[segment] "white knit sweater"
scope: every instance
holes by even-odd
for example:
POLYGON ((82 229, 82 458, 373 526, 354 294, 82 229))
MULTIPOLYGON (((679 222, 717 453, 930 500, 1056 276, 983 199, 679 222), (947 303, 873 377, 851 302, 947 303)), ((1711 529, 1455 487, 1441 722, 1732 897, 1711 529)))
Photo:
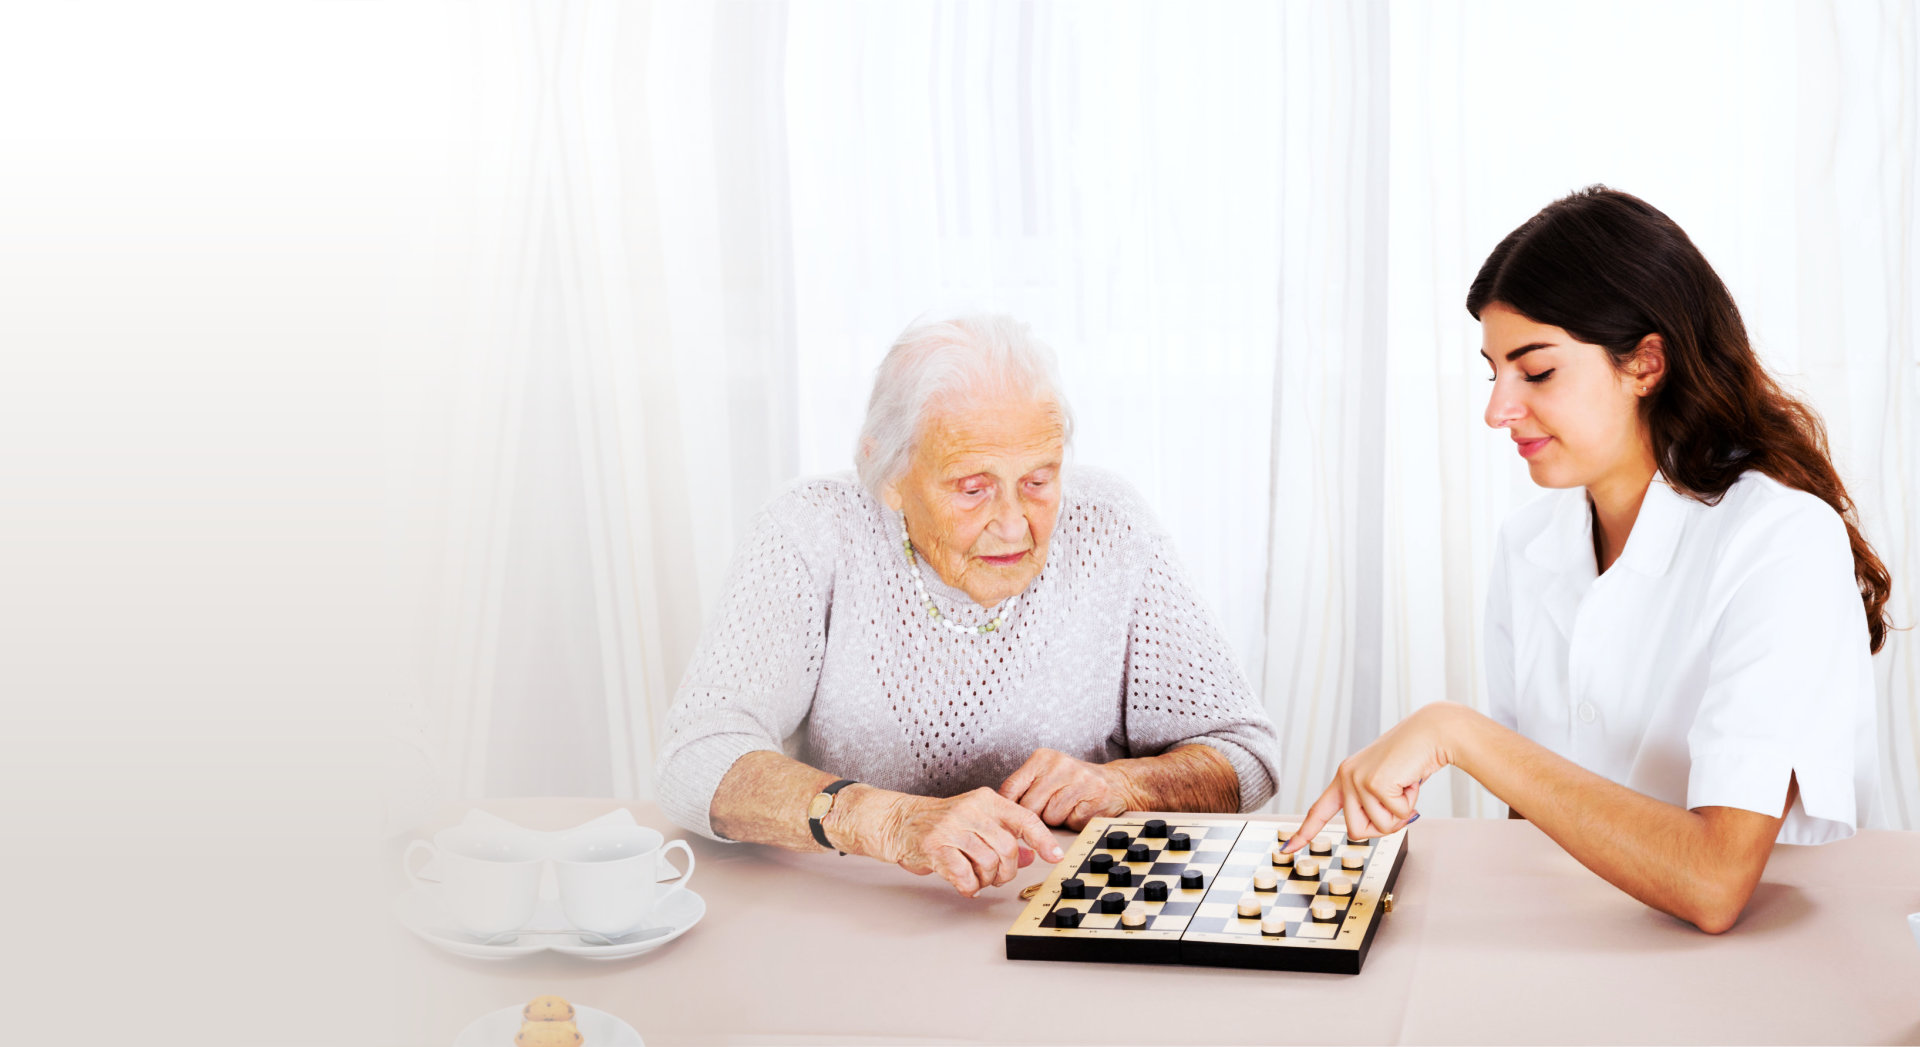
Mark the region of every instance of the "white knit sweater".
MULTIPOLYGON (((657 797, 677 824, 715 839, 708 812, 719 782, 735 760, 750 751, 783 751, 819 769, 891 790, 941 797, 1000 783, 1038 748, 1049 747, 1090 762, 1158 754, 1181 744, 1205 744, 1223 753, 1238 773, 1242 811, 1254 809, 1273 795, 1277 737, 1214 621, 1180 572, 1166 538, 1132 488, 1105 471, 1079 466, 1063 472, 1063 501, 1044 568, 1012 607, 1002 632, 961 635, 932 620, 920 603, 903 549, 900 522, 848 474, 798 481, 756 517, 670 711, 657 771, 657 797)), ((924 583, 943 614, 965 625, 983 624, 991 614, 922 563, 924 583)))

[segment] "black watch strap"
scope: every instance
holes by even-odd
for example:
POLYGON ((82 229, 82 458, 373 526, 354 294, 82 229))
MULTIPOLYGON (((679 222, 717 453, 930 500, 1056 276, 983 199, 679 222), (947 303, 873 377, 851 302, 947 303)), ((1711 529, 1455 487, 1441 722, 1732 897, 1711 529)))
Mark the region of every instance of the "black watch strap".
MULTIPOLYGON (((822 820, 831 808, 829 804, 827 810, 823 811, 816 817, 810 813, 809 826, 813 837, 822 848, 836 849, 826 836, 822 820)), ((849 779, 841 779, 825 787, 818 795, 833 796, 847 786, 858 783, 849 779)))

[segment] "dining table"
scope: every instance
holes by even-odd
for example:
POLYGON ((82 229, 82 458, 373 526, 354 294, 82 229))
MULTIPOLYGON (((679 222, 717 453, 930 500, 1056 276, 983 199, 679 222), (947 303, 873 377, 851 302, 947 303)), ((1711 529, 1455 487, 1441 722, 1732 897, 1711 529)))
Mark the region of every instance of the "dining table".
MULTIPOLYGON (((1528 821, 1426 817, 1408 829, 1392 912, 1384 915, 1360 973, 1351 975, 1207 967, 1008 959, 1005 936, 1025 906, 1019 891, 1046 878, 1052 867, 1036 860, 1015 881, 966 898, 940 879, 862 857, 714 841, 676 827, 650 802, 586 798, 527 798, 449 805, 415 835, 424 837, 477 809, 534 830, 562 830, 624 807, 639 823, 688 842, 698 864, 687 886, 705 902, 704 915, 680 937, 638 956, 608 962, 543 951, 503 961, 454 956, 392 924, 414 1043, 451 1044, 476 1017, 550 993, 618 1017, 651 1045, 785 1044, 1696 1043, 1920 1044, 1920 947, 1906 917, 1920 910, 1920 832, 1869 830, 1821 847, 1777 846, 1741 919, 1723 934, 1708 934, 1639 902, 1592 874, 1528 821)), ((406 888, 395 850, 394 891, 406 888)), ((1063 849, 1076 834, 1058 830, 1063 849)))

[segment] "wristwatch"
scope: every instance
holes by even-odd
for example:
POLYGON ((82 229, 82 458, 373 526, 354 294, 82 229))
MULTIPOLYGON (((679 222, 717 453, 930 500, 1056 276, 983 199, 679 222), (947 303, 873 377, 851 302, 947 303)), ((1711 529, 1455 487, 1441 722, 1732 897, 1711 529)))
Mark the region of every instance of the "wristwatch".
POLYGON ((812 798, 808 806, 808 823, 814 839, 823 848, 837 850, 825 834, 823 821, 833 808, 837 793, 847 786, 859 783, 849 779, 842 779, 827 786, 812 798))

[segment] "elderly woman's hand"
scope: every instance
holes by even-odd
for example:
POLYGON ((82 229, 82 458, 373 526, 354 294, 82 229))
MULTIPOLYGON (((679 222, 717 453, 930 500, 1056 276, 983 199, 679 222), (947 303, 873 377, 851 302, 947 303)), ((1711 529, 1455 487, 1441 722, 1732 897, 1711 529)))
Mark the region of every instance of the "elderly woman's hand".
POLYGON ((1033 814, 989 789, 981 788, 948 799, 899 795, 887 820, 881 855, 917 875, 937 873, 964 896, 972 897, 985 888, 1011 881, 1038 853, 1049 862, 1057 862, 1063 856, 1049 829, 1033 814))
POLYGON ((1136 807, 1128 778, 1118 767, 1088 763, 1051 749, 1040 748, 1002 784, 998 794, 1036 814, 1048 825, 1061 825, 1076 831, 1082 829, 1092 818, 1116 816, 1136 807))

